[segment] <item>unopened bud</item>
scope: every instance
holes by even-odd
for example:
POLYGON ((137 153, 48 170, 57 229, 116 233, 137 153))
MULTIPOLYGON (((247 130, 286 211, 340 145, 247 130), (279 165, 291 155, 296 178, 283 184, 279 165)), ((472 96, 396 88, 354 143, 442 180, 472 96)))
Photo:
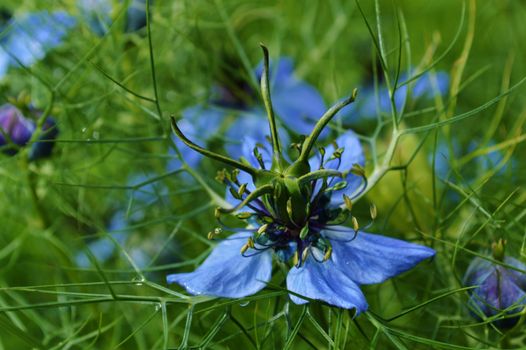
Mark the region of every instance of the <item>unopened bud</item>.
POLYGON ((499 261, 503 261, 505 254, 505 249, 506 241, 501 238, 497 242, 493 242, 492 245, 492 254, 494 259, 499 261))

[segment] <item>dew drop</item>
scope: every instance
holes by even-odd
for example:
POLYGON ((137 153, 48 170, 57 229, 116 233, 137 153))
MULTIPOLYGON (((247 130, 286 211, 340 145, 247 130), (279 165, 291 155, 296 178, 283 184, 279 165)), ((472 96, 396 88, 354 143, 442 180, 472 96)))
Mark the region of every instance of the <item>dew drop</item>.
POLYGON ((136 286, 142 286, 145 280, 144 278, 140 276, 137 276, 132 279, 132 282, 134 282, 136 286))

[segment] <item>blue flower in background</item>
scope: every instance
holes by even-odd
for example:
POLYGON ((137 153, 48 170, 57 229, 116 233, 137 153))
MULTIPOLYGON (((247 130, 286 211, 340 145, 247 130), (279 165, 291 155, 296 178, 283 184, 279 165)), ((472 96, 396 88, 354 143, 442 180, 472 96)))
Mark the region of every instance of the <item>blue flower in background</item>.
MULTIPOLYGON (((87 243, 88 248, 99 263, 103 263, 109 260, 117 251, 115 242, 126 249, 132 234, 132 226, 139 223, 145 219, 147 209, 162 202, 164 197, 168 194, 168 190, 164 185, 159 182, 153 182, 145 185, 136 190, 130 191, 128 198, 130 205, 130 211, 123 209, 128 206, 128 203, 124 204, 121 208, 115 211, 108 223, 106 231, 111 237, 103 237, 87 243)), ((144 247, 132 246, 127 251, 130 256, 138 267, 142 268, 148 265, 150 258, 144 247)), ((149 181, 154 177, 154 174, 138 174, 130 177, 128 181, 128 186, 136 186, 149 181)), ((92 264, 87 256, 83 251, 75 257, 77 265, 86 268, 92 264)))
MULTIPOLYGON (((378 115, 383 116, 391 114, 392 108, 388 90, 384 83, 380 83, 376 92, 374 85, 369 85, 362 88, 359 92, 357 101, 344 109, 342 119, 345 123, 354 124, 362 122, 365 120, 376 120, 378 115)), ((447 93, 449 85, 449 77, 447 73, 440 71, 435 73, 426 72, 410 84, 407 84, 397 89, 395 93, 394 103, 398 113, 403 108, 406 103, 409 87, 411 87, 411 92, 410 96, 412 101, 420 99, 431 100, 438 94, 443 96, 447 93)), ((398 82, 404 82, 409 78, 409 74, 402 74, 398 82)))
MULTIPOLYGON (((309 214, 304 225, 288 222, 263 200, 257 199, 245 205, 243 215, 248 217, 249 227, 222 240, 203 263, 194 272, 174 274, 167 276, 168 283, 179 283, 191 294, 233 298, 244 297, 255 293, 264 288, 271 278, 273 255, 281 262, 293 264, 287 276, 287 289, 294 293, 289 296, 295 304, 305 304, 310 299, 316 299, 341 308, 355 309, 357 314, 366 310, 368 305, 359 285, 380 283, 412 268, 423 260, 434 256, 435 251, 427 247, 379 235, 368 233, 342 226, 350 217, 349 209, 342 209, 342 203, 353 198, 363 190, 363 179, 352 170, 364 165, 365 159, 359 140, 352 131, 339 136, 335 143, 309 161, 311 169, 340 171, 344 177, 314 178, 305 188, 313 188, 309 197, 309 214)), ((270 168, 272 154, 266 145, 261 145, 253 139, 245 138, 243 144, 243 156, 255 167, 270 168)), ((225 182, 234 191, 227 191, 227 200, 238 206, 256 189, 250 176, 241 172, 235 180, 226 178, 225 182), (246 189, 239 194, 240 189, 245 185, 246 189), (237 200, 233 193, 238 193, 237 200)))
MULTIPOLYGON (((467 163, 459 164, 458 174, 453 172, 452 165, 453 159, 459 160, 480 148, 488 148, 496 145, 495 141, 491 140, 485 145, 476 140, 471 141, 469 145, 463 150, 458 140, 454 139, 451 142, 451 146, 446 142, 442 140, 438 142, 435 153, 435 172, 440 180, 456 180, 458 176, 461 176, 460 181, 469 185, 473 184, 477 179, 498 166, 502 166, 496 174, 503 175, 510 171, 512 177, 516 175, 514 171, 517 167, 516 159, 510 158, 506 164, 501 164, 505 159, 504 153, 500 150, 496 149, 476 156, 467 163)), ((430 153, 428 157, 429 162, 432 163, 434 154, 430 153)), ((458 196, 447 196, 456 201, 460 199, 458 196)))
POLYGON ((51 12, 43 11, 38 12, 28 13, 10 18, 5 25, 0 27, 1 32, 0 39, 0 78, 6 73, 9 67, 15 67, 19 66, 18 61, 26 66, 30 66, 36 62, 44 58, 47 52, 60 45, 63 39, 68 32, 75 24, 75 19, 64 12, 60 11, 51 12))
MULTIPOLYGON (((77 5, 82 16, 86 21, 90 27, 97 35, 101 36, 107 33, 113 22, 111 15, 117 7, 111 0, 78 0, 77 5)), ((128 4, 125 14, 124 31, 127 33, 131 33, 137 31, 146 26, 146 0, 130 0, 128 1, 120 1, 118 9, 128 4)))
MULTIPOLYGON (((498 315, 503 316, 498 318, 494 322, 495 325, 502 328, 509 328, 515 325, 520 317, 517 314, 523 310, 526 305, 526 265, 511 257, 498 256, 494 252, 494 258, 500 261, 519 270, 515 270, 492 262, 476 256, 470 264, 465 274, 463 284, 466 286, 476 286, 476 288, 470 291, 469 307, 476 318, 481 319, 498 315)), ((501 241, 494 245, 494 249, 503 245, 501 241)))
MULTIPOLYGON (((253 102, 255 96, 259 95, 259 91, 253 91, 247 86, 235 87, 243 93, 233 93, 231 89, 221 86, 214 87, 210 104, 206 106, 199 105, 185 109, 182 113, 182 127, 187 129, 182 131, 189 134, 199 144, 203 145, 219 130, 221 123, 227 115, 233 114, 237 117, 229 126, 226 132, 227 142, 225 147, 230 156, 236 159, 243 155, 241 151, 242 145, 241 140, 245 137, 249 137, 260 143, 265 143, 268 133, 266 114, 262 106, 253 102), (239 95, 248 97, 244 100, 240 99, 239 95)), ((308 134, 317 120, 327 109, 322 97, 314 87, 294 76, 293 63, 289 57, 277 59, 271 67, 272 78, 271 82, 272 100, 275 112, 280 118, 280 134, 286 135, 285 128, 297 134, 308 134)), ((199 153, 187 149, 177 137, 172 138, 182 152, 185 159, 192 166, 198 165, 202 157, 199 153)), ((168 169, 174 170, 180 167, 180 162, 176 160, 169 163, 168 169)), ((260 78, 263 64, 259 64, 254 71, 256 78, 260 78)), ((284 139, 285 143, 288 144, 288 139, 284 139)))
MULTIPOLYGON (((36 125, 34 121, 25 117, 19 109, 10 104, 4 104, 0 109, 0 148, 2 148, 3 152, 9 155, 13 155, 17 153, 20 147, 27 145, 36 129, 36 125)), ((34 160, 49 157, 51 154, 55 143, 54 141, 58 135, 58 128, 53 118, 47 117, 42 127, 42 130, 37 142, 34 143, 29 151, 29 156, 30 160, 34 160)), ((30 109, 37 115, 41 113, 32 108, 30 109)))

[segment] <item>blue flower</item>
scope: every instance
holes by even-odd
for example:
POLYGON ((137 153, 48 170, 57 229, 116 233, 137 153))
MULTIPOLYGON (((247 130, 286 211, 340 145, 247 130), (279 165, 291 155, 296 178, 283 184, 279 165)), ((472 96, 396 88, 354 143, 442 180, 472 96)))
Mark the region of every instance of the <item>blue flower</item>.
MULTIPOLYGON (((374 85, 368 85, 362 88, 356 102, 344 109, 342 119, 345 123, 354 124, 367 120, 376 119, 379 114, 381 117, 390 116, 392 109, 388 88, 381 82, 376 91, 374 85)), ((404 85, 397 89, 394 96, 394 102, 397 112, 400 112, 406 103, 409 90, 408 87, 411 87, 411 96, 412 102, 421 99, 431 100, 437 95, 446 95, 449 85, 449 77, 447 73, 440 71, 435 73, 426 72, 410 84, 404 85)), ((410 78, 410 74, 405 73, 400 76, 399 82, 403 82, 410 78)))
MULTIPOLYGON (((77 5, 81 14, 93 31, 100 36, 105 35, 108 31, 113 21, 111 15, 115 6, 113 5, 111 0, 78 0, 77 5)), ((129 4, 126 10, 125 16, 124 29, 125 33, 131 33, 137 31, 146 26, 146 0, 129 0, 129 4)), ((124 6, 127 2, 121 1, 119 2, 124 6)))
MULTIPOLYGON (((454 138, 451 142, 451 146, 446 142, 442 140, 438 142, 435 152, 435 173, 439 179, 451 181, 453 179, 465 184, 470 185, 498 166, 500 167, 497 173, 499 176, 508 175, 512 180, 516 180, 517 168, 517 163, 515 158, 505 159, 505 155, 500 149, 491 150, 482 154, 476 154, 467 161, 463 160, 465 156, 470 156, 471 153, 477 152, 479 148, 490 148, 496 145, 494 140, 489 140, 485 146, 481 144, 479 140, 472 140, 467 147, 463 148, 458 140, 454 138), (452 163, 456 158, 458 167, 454 170, 452 167, 452 163)), ((448 191, 448 198, 454 202, 458 202, 461 198, 453 191, 448 191)), ((433 155, 431 152, 428 156, 429 163, 432 163, 433 155)))
MULTIPOLYGON (((215 135, 227 115, 233 114, 237 117, 228 127, 226 131, 226 149, 228 154, 236 159, 241 156, 242 138, 248 136, 257 142, 264 143, 269 135, 265 117, 265 112, 262 105, 252 102, 259 93, 242 84, 235 87, 237 92, 223 86, 215 86, 208 106, 199 105, 185 109, 182 113, 181 128, 199 144, 204 145, 211 137, 215 135)), ((286 129, 290 130, 297 134, 308 134, 317 120, 327 109, 322 97, 313 86, 295 77, 293 69, 293 61, 287 57, 283 57, 274 62, 271 66, 273 77, 271 84, 272 100, 276 114, 280 117, 279 123, 280 133, 286 135, 286 129)), ((179 139, 173 137, 174 141, 183 153, 183 156, 192 167, 198 165, 202 157, 200 154, 184 147, 179 139)), ((173 170, 180 166, 180 162, 176 160, 167 165, 169 170, 173 170)), ((255 76, 259 79, 261 76, 262 64, 258 64, 254 71, 255 76)), ((326 131, 322 136, 327 136, 326 131)), ((288 138, 283 140, 288 143, 288 138)))
MULTIPOLYGON (((12 155, 16 154, 20 148, 27 145, 36 129, 36 125, 34 121, 25 117, 18 108, 10 104, 4 104, 0 109, 0 146, 5 154, 12 155)), ((43 125, 38 141, 34 143, 29 151, 29 159, 34 160, 49 157, 54 146, 54 141, 58 134, 58 128, 53 118, 47 117, 43 125)), ((29 108, 34 114, 38 115, 41 113, 33 108, 29 108)))
MULTIPOLYGON (((106 227, 106 231, 110 237, 104 237, 93 240, 86 244, 88 248, 99 263, 103 263, 107 261, 115 254, 116 250, 115 242, 122 246, 130 245, 128 253, 136 265, 141 268, 147 266, 150 261, 149 256, 143 247, 131 246, 130 241, 132 231, 131 226, 141 222, 146 216, 146 212, 147 208, 160 203, 167 194, 168 190, 165 186, 158 182, 152 182, 128 193, 128 203, 117 208, 111 217, 106 227), (129 207, 129 211, 124 208, 129 207)), ((127 182, 128 186, 136 186, 149 181, 154 177, 154 174, 136 174, 131 176, 127 182)), ((84 251, 76 255, 75 260, 78 266, 87 268, 91 265, 90 260, 84 251)))
POLYGON ((494 256, 497 260, 501 260, 505 264, 519 270, 512 269, 476 256, 470 264, 465 274, 463 284, 466 286, 476 286, 476 288, 470 291, 469 307, 473 314, 479 319, 500 315, 493 321, 496 326, 503 328, 509 328, 515 325, 519 318, 518 314, 523 310, 526 304, 526 265, 511 257, 502 257, 494 256))
MULTIPOLYGON (((341 109, 355 100, 357 91, 322 114, 307 137, 294 147, 298 154, 292 162, 281 146, 282 142, 272 109, 270 95, 268 50, 263 46, 264 62, 261 78, 262 95, 270 127, 268 141, 260 142, 250 136, 245 137, 241 149, 243 157, 241 162, 206 149, 194 143, 182 132, 176 120, 172 119, 173 131, 188 147, 208 157, 235 168, 232 172, 221 170, 216 178, 227 184, 227 201, 231 202, 232 208, 216 208, 216 218, 226 228, 221 219, 222 215, 233 214, 246 222, 247 227, 225 239, 216 246, 208 258, 193 272, 168 275, 167 282, 181 284, 190 294, 235 298, 248 296, 264 288, 271 278, 273 257, 290 267, 286 281, 291 300, 297 304, 304 304, 313 298, 341 308, 352 309, 358 314, 368 309, 367 303, 359 285, 380 283, 412 268, 423 260, 434 256, 435 250, 423 246, 362 231, 356 218, 351 215, 352 200, 363 194, 367 183, 363 167, 365 159, 358 137, 350 131, 342 135, 326 148, 319 148, 317 156, 311 157, 315 144, 328 124, 341 109), (348 221, 353 222, 353 229, 343 225, 348 221)), ((212 239, 222 233, 222 228, 217 228, 207 236, 212 239)))
MULTIPOLYGON (((338 307, 356 310, 357 314, 367 309, 367 303, 359 285, 380 283, 412 268, 423 260, 434 256, 434 250, 423 246, 342 226, 350 217, 349 211, 340 205, 360 193, 363 188, 362 175, 358 169, 364 165, 365 159, 359 140, 353 132, 347 132, 319 154, 308 161, 312 169, 339 172, 344 175, 312 179, 306 187, 314 190, 307 196, 309 213, 303 222, 295 222, 291 213, 286 221, 270 196, 245 203, 248 196, 257 189, 250 176, 241 172, 234 177, 226 175, 225 182, 230 188, 226 198, 243 211, 237 215, 242 218, 248 218, 249 227, 222 240, 213 250, 209 257, 193 272, 167 275, 167 283, 179 283, 191 294, 233 298, 244 297, 255 293, 264 288, 271 278, 273 256, 283 263, 293 265, 288 273, 286 282, 292 302, 302 305, 312 299, 320 300, 338 307), (242 196, 237 194, 243 186, 242 196)), ((272 152, 264 146, 244 138, 244 158, 254 167, 270 169, 272 152)))
POLYGON ((50 13, 46 11, 27 13, 9 19, 6 26, 0 27, 2 34, 0 37, 0 78, 5 74, 10 66, 18 67, 20 62, 26 66, 30 66, 36 62, 44 58, 47 52, 60 45, 64 37, 67 33, 75 24, 75 19, 64 12, 58 11, 50 13))

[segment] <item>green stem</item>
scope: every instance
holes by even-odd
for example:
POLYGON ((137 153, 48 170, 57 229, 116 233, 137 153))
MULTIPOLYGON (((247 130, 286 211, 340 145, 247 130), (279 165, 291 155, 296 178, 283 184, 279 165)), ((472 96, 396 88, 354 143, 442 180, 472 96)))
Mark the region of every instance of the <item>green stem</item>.
POLYGON ((343 173, 336 170, 328 169, 321 169, 309 173, 305 175, 298 178, 300 185, 316 180, 321 178, 336 177, 343 177, 344 175, 343 173))
POLYGON ((171 117, 172 124, 172 128, 174 132, 187 146, 209 158, 219 161, 227 165, 232 166, 238 169, 246 172, 253 177, 257 177, 256 176, 259 172, 258 170, 252 167, 238 161, 232 159, 228 157, 218 154, 203 148, 197 145, 187 138, 178 127, 175 118, 171 117))
POLYGON ((282 167, 281 148, 278 134, 274 112, 272 106, 270 91, 269 78, 269 53, 267 48, 262 44, 260 45, 263 51, 264 60, 262 76, 260 82, 261 91, 269 123, 271 134, 272 145, 273 149, 273 164, 281 173, 282 167))
POLYGON ((357 95, 357 89, 354 89, 352 95, 343 101, 336 104, 326 111, 323 116, 319 119, 310 135, 306 138, 303 144, 301 152, 296 162, 298 163, 307 162, 311 151, 315 143, 322 131, 325 127, 340 110, 354 101, 357 95))
POLYGON ((228 209, 222 208, 218 208, 219 211, 226 214, 231 213, 245 206, 251 202, 252 201, 263 195, 272 193, 274 186, 269 184, 258 188, 249 194, 244 200, 234 207, 228 209))

